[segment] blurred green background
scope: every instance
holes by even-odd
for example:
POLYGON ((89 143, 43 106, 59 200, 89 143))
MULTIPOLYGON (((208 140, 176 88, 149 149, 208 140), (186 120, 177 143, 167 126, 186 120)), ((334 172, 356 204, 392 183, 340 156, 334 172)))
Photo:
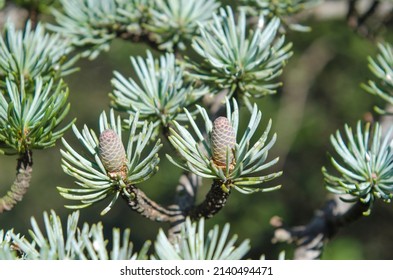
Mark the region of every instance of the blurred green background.
MULTIPOLYGON (((277 94, 257 101, 263 113, 263 124, 272 118, 275 131, 279 136, 271 157, 281 156, 280 167, 284 173, 282 177, 268 184, 282 184, 282 189, 269 193, 259 193, 248 196, 233 192, 226 207, 206 224, 209 228, 216 224, 224 225, 228 221, 231 225, 231 233, 237 233, 240 240, 249 238, 252 246, 248 258, 257 258, 264 253, 268 259, 276 259, 280 251, 285 250, 290 259, 293 247, 283 244, 272 244, 273 229, 269 224, 270 218, 275 215, 281 216, 288 225, 300 225, 308 222, 314 212, 324 203, 327 193, 324 187, 321 167, 328 164, 327 152, 332 151, 329 141, 330 134, 343 127, 345 123, 352 125, 373 113, 373 105, 384 106, 379 100, 360 89, 360 84, 372 77, 367 67, 367 56, 376 54, 376 45, 354 33, 343 20, 309 21, 312 31, 308 33, 288 33, 286 41, 294 43, 294 55, 285 68, 281 78, 284 82, 291 79, 290 88, 284 86, 277 94), (303 73, 299 63, 306 52, 317 43, 329 54, 329 59, 308 86, 309 90, 303 101, 297 96, 291 96, 301 85, 297 85, 307 73, 303 73), (291 116, 290 112, 296 112, 296 118, 291 116)), ((95 61, 81 60, 78 64, 81 70, 65 79, 70 88, 71 109, 68 119, 77 118, 76 124, 79 129, 85 124, 94 129, 98 129, 98 117, 101 112, 110 108, 108 94, 111 90, 111 81, 114 69, 127 76, 132 74, 129 55, 145 55, 147 45, 115 40, 109 53, 102 53, 95 61)), ((70 202, 61 197, 55 186, 73 186, 73 179, 62 172, 60 164, 62 143, 58 142, 57 146, 51 149, 34 152, 34 171, 30 189, 22 201, 11 211, 0 214, 0 228, 7 229, 13 228, 18 232, 28 235, 27 230, 30 226, 30 217, 34 216, 42 226, 42 212, 54 209, 64 222, 71 211, 63 207, 70 202)), ((323 259, 393 259, 393 205, 377 201, 370 217, 364 218, 341 230, 327 245, 323 259)), ((134 213, 120 199, 109 213, 102 217, 98 214, 110 201, 105 201, 81 211, 80 225, 85 222, 92 223, 102 222, 106 230, 106 236, 110 239, 112 227, 131 228, 132 241, 138 249, 146 239, 154 240, 160 227, 166 228, 166 225, 152 222, 134 213)), ((171 204, 180 171, 165 159, 166 146, 161 155, 160 170, 152 179, 140 186, 151 198, 162 204, 171 204)), ((2 156, 0 160, 0 195, 4 193, 14 178, 16 158, 2 156)), ((313 56, 307 67, 312 70, 320 61, 319 56, 313 56)), ((64 136, 68 142, 77 144, 70 129, 64 136)), ((383 34, 387 42, 392 42, 392 31, 383 34)), ((200 192, 200 199, 205 196, 209 183, 200 192)), ((247 111, 242 116, 247 119, 247 111)))

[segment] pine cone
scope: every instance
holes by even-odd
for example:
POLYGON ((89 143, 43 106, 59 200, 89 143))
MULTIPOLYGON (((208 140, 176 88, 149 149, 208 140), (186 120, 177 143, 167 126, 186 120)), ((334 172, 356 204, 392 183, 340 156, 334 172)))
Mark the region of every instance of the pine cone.
POLYGON ((105 168, 110 174, 115 175, 123 172, 126 168, 126 155, 124 147, 121 141, 116 133, 111 129, 106 129, 100 134, 99 141, 99 151, 100 157, 105 168))
POLYGON ((236 141, 235 134, 231 125, 226 117, 218 117, 214 122, 211 136, 213 153, 213 160, 217 165, 222 167, 226 165, 226 159, 227 147, 229 147, 230 156, 229 157, 229 163, 232 163, 233 159, 233 155, 232 151, 235 147, 236 141))

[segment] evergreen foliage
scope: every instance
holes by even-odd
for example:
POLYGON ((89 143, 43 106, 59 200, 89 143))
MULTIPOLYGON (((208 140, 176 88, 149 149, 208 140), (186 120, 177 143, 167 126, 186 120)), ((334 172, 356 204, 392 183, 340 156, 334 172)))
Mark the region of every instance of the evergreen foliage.
MULTIPOLYGON (((72 126, 73 132, 82 145, 84 152, 80 154, 72 148, 65 139, 62 140, 66 150, 61 150, 63 170, 69 175, 74 177, 78 180, 77 185, 82 188, 70 188, 58 187, 60 194, 67 199, 80 201, 81 204, 67 207, 77 209, 89 206, 113 195, 112 201, 100 214, 104 214, 109 210, 122 192, 129 196, 125 189, 127 184, 137 184, 149 179, 157 171, 159 162, 158 151, 161 147, 159 139, 148 155, 142 158, 142 153, 149 141, 153 132, 153 124, 145 122, 141 131, 137 133, 138 115, 130 118, 126 129, 129 133, 126 149, 126 156, 125 169, 118 172, 112 172, 106 168, 107 165, 100 155, 100 144, 99 139, 94 131, 85 126, 81 132, 77 130, 76 126, 72 126)), ((115 117, 113 110, 111 110, 109 120, 105 112, 101 113, 99 124, 100 134, 109 129, 113 130, 118 136, 119 139, 122 139, 121 117, 115 117)))
POLYGON ((25 83, 23 80, 19 85, 11 79, 5 78, 6 88, 4 92, 0 89, 0 140, 5 149, 1 152, 9 154, 17 153, 21 154, 33 149, 42 149, 54 146, 55 143, 72 124, 72 121, 64 127, 56 131, 66 116, 70 108, 70 104, 67 103, 68 89, 61 80, 55 85, 53 79, 45 82, 39 76, 29 88, 25 87, 25 83), (33 93, 29 89, 34 89, 33 93))
POLYGON ((242 259, 250 248, 249 240, 244 241, 237 247, 233 246, 238 238, 235 234, 228 242, 227 239, 229 232, 229 224, 225 225, 221 234, 217 225, 205 235, 204 220, 202 219, 197 223, 191 223, 189 218, 182 227, 178 243, 171 243, 160 229, 154 247, 155 252, 152 256, 147 253, 152 242, 146 241, 139 252, 135 252, 130 241, 130 230, 126 229, 122 235, 119 229, 113 228, 111 249, 108 249, 108 241, 104 236, 104 229, 102 223, 94 224, 90 226, 84 222, 82 228, 78 228, 79 216, 79 211, 73 212, 68 216, 65 233, 59 216, 52 210, 49 215, 45 211, 44 216, 45 231, 41 230, 35 218, 31 218, 32 228, 29 233, 31 239, 14 233, 13 230, 0 230, 0 260, 11 259, 40 260, 120 260, 155 259, 167 260, 184 259, 194 260, 213 259, 219 260, 242 259))
POLYGON ((14 80, 19 84, 23 82, 25 86, 29 86, 38 76, 46 82, 51 78, 58 79, 75 71, 72 65, 76 62, 77 56, 72 59, 67 59, 72 49, 68 42, 59 34, 48 34, 42 24, 38 23, 34 30, 31 25, 31 21, 27 23, 24 31, 20 30, 16 30, 13 24, 9 22, 5 25, 4 36, 0 38, 0 89, 6 88, 5 77, 14 80))
POLYGON ((284 24, 288 26, 291 30, 300 31, 310 31, 309 27, 297 23, 291 22, 292 21, 287 22, 288 16, 297 14, 311 8, 315 6, 321 2, 320 0, 277 0, 273 1, 265 0, 243 0, 239 1, 244 5, 243 8, 249 13, 253 15, 263 14, 266 18, 279 17, 284 24))
POLYGON ((218 13, 213 15, 213 21, 200 26, 201 36, 195 38, 192 44, 195 51, 201 56, 202 60, 190 61, 190 75, 195 78, 199 79, 211 86, 214 91, 218 91, 224 89, 228 90, 228 98, 233 95, 249 104, 249 97, 261 97, 268 94, 273 94, 280 83, 273 82, 282 72, 282 68, 291 55, 291 44, 285 44, 285 36, 276 37, 280 24, 280 19, 274 18, 266 24, 263 16, 259 17, 257 26, 250 30, 247 28, 246 13, 241 9, 236 22, 234 13, 230 7, 225 8, 221 8, 218 13))
POLYGON ((41 230, 35 218, 31 219, 32 228, 29 233, 31 239, 15 234, 10 230, 6 232, 0 230, 0 259, 52 260, 84 260, 88 259, 93 260, 102 260, 147 259, 147 251, 150 245, 147 241, 139 253, 133 252, 133 245, 129 242, 130 234, 130 230, 125 230, 122 235, 119 229, 113 229, 112 244, 111 252, 107 247, 108 243, 104 237, 103 226, 101 223, 90 225, 85 223, 82 228, 78 228, 79 212, 73 212, 68 216, 65 233, 63 231, 62 222, 53 210, 49 214, 45 212, 43 216, 44 218, 45 231, 41 230))
POLYGON ((186 111, 189 121, 197 136, 198 142, 194 138, 187 129, 175 122, 175 130, 171 130, 171 136, 168 137, 172 144, 185 160, 185 161, 177 163, 170 155, 166 155, 173 163, 181 168, 205 178, 217 179, 221 181, 226 192, 229 188, 233 188, 242 193, 248 194, 259 191, 268 191, 280 188, 280 186, 268 188, 253 187, 253 185, 259 185, 264 182, 275 178, 281 175, 280 171, 263 176, 251 177, 244 176, 269 168, 277 162, 278 158, 272 160, 265 163, 269 150, 273 145, 277 136, 274 136, 265 146, 271 126, 271 121, 260 137, 254 144, 249 144, 254 134, 258 129, 262 113, 258 110, 255 104, 246 130, 242 136, 238 135, 239 119, 239 110, 236 101, 233 101, 233 111, 227 100, 227 118, 233 129, 235 138, 239 138, 240 140, 233 149, 229 147, 222 152, 226 159, 224 166, 217 165, 214 161, 214 154, 212 142, 213 126, 205 109, 198 106, 199 111, 204 120, 206 133, 209 138, 205 138, 190 114, 186 111))
MULTIPOLYGON (((393 105, 393 47, 388 43, 383 44, 379 44, 378 48, 380 52, 375 59, 369 57, 369 67, 372 72, 378 80, 369 80, 368 84, 364 84, 363 87, 366 91, 381 98, 386 102, 393 105)), ((382 113, 387 113, 383 108, 375 107, 376 111, 382 113)))
POLYGON ((118 11, 127 3, 124 1, 110 0, 108 1, 104 0, 96 1, 92 0, 84 1, 74 0, 70 1, 64 0, 60 0, 63 11, 54 10, 53 13, 57 21, 58 25, 50 25, 50 29, 70 39, 72 46, 87 48, 80 55, 87 56, 92 59, 96 58, 100 52, 109 50, 110 43, 116 36, 116 32, 126 30, 128 27, 127 23, 119 24, 123 22, 123 16, 118 11))
MULTIPOLYGON (((64 259, 115 260, 125 259, 220 260, 244 259, 251 248, 248 238, 236 246, 238 235, 229 236, 230 223, 225 224, 220 233, 218 224, 210 230, 205 230, 205 218, 212 218, 224 207, 233 189, 241 193, 254 195, 279 189, 281 185, 264 187, 264 183, 282 175, 282 170, 275 171, 279 157, 269 155, 277 138, 275 132, 271 137, 272 121, 262 126, 262 113, 257 99, 275 93, 282 84, 281 75, 287 62, 292 56, 292 43, 287 41, 286 32, 310 30, 295 19, 298 14, 318 4, 318 0, 276 1, 254 0, 240 1, 238 9, 228 6, 224 7, 217 0, 61 0, 56 4, 51 1, 18 0, 13 3, 28 9, 28 18, 20 31, 11 21, 6 22, 0 38, 0 155, 18 155, 16 177, 5 196, 0 197, 0 212, 11 210, 23 197, 30 185, 33 151, 55 147, 61 137, 61 166, 64 172, 75 179, 75 186, 58 186, 57 190, 62 197, 76 203, 65 207, 72 209, 80 209, 109 200, 101 215, 107 214, 120 196, 131 210, 150 220, 169 224, 168 233, 160 228, 156 240, 146 242, 137 253, 130 239, 130 230, 113 229, 110 243, 106 238, 102 222, 78 227, 79 211, 71 212, 64 228, 59 216, 53 211, 44 213, 44 231, 40 228, 36 219, 31 217, 30 238, 0 227, 0 259, 64 259), (113 89, 109 94, 111 108, 108 115, 104 110, 99 117, 97 131, 85 125, 79 131, 73 120, 66 120, 70 107, 68 101, 69 89, 63 78, 79 69, 73 65, 82 57, 92 60, 110 49, 115 38, 143 44, 147 48, 145 57, 132 55, 130 59, 133 75, 126 75, 115 69, 111 82, 113 89), (142 191, 141 185, 157 173, 164 144, 166 156, 170 162, 184 171, 174 189, 175 197, 173 204, 164 207, 142 191), (55 22, 44 24, 39 14, 49 10, 55 22), (62 136, 70 127, 77 141, 69 140, 62 136), (200 196, 205 181, 212 182, 204 197, 200 196)), ((271 220, 276 229, 275 240, 294 242, 305 258, 320 257, 326 241, 334 235, 339 227, 370 213, 377 198, 389 203, 393 195, 393 176, 392 127, 385 133, 380 122, 362 124, 359 120, 355 131, 345 124, 345 138, 339 131, 329 138, 335 152, 330 158, 333 171, 322 168, 327 190, 335 195, 347 208, 337 210, 338 200, 330 201, 307 226, 288 228, 278 218, 271 220)), ((391 43, 379 43, 377 58, 369 58, 369 68, 375 77, 362 86, 366 91, 381 98, 388 104, 393 105, 393 53, 391 43)), ((383 114, 391 112, 377 107, 376 111, 383 114)), ((10 3, 0 0, 0 9, 10 3)), ((373 6, 367 13, 373 14, 373 6)))
POLYGON ((188 218, 181 230, 179 241, 174 243, 174 244, 170 242, 165 234, 162 230, 159 231, 155 245, 156 256, 155 258, 163 260, 167 259, 174 260, 238 260, 243 258, 249 250, 250 248, 249 240, 245 240, 237 247, 233 246, 237 240, 237 235, 235 235, 228 241, 226 240, 228 236, 230 227, 228 222, 224 227, 221 233, 220 233, 218 224, 205 235, 204 231, 204 220, 203 218, 197 223, 192 223, 188 218))
POLYGON ((369 214, 376 198, 380 198, 386 202, 390 202, 392 197, 393 185, 392 171, 393 155, 391 138, 392 128, 383 138, 380 126, 377 122, 372 130, 369 123, 365 124, 364 133, 362 129, 362 124, 358 122, 355 134, 349 126, 345 126, 345 131, 348 143, 345 142, 339 132, 331 136, 331 141, 333 146, 340 157, 340 162, 332 157, 331 161, 336 170, 340 173, 340 177, 329 174, 325 167, 322 170, 325 176, 326 185, 329 191, 339 194, 350 194, 352 198, 340 198, 349 201, 359 200, 368 206, 368 210, 364 214, 369 214))
POLYGON ((157 0, 149 12, 150 17, 144 26, 146 30, 152 33, 151 38, 159 44, 159 48, 171 51, 179 49, 182 50, 186 49, 187 45, 198 32, 198 24, 203 24, 210 21, 214 12, 219 8, 219 3, 215 0, 208 0, 204 1, 194 0, 157 0))
POLYGON ((112 106, 117 110, 126 112, 131 115, 135 115, 138 111, 141 119, 151 121, 155 127, 168 127, 174 120, 183 121, 187 119, 184 113, 181 109, 189 106, 208 93, 208 87, 195 88, 195 82, 187 80, 184 73, 184 66, 178 64, 173 53, 167 53, 158 59, 154 59, 151 52, 147 52, 147 58, 137 57, 131 57, 132 64, 138 79, 126 78, 118 72, 114 72, 115 78, 111 81, 114 88, 113 92, 110 96, 112 100, 112 106))

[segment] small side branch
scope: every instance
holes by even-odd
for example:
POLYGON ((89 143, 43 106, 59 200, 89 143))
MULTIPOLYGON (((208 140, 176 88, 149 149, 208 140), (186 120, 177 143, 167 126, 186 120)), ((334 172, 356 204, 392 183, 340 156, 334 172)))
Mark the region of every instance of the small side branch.
POLYGON ((214 180, 212 185, 203 202, 196 206, 188 210, 186 214, 193 220, 197 220, 203 217, 206 218, 211 218, 221 210, 225 205, 227 201, 230 194, 230 189, 225 190, 226 186, 223 187, 223 182, 220 180, 214 180))
POLYGON ((373 1, 373 2, 365 12, 364 14, 360 16, 358 21, 359 25, 360 26, 361 26, 365 23, 367 19, 374 15, 377 10, 378 6, 380 5, 380 1, 376 0, 373 1))
POLYGON ((17 170, 16 177, 14 181, 6 195, 0 198, 0 213, 4 212, 5 210, 9 211, 15 206, 17 202, 21 201, 24 195, 27 191, 30 185, 31 178, 32 174, 32 167, 33 163, 32 158, 32 151, 28 150, 18 158, 17 165, 17 170))
POLYGON ((169 223, 168 235, 170 242, 177 243, 182 224, 184 223, 187 216, 194 220, 198 220, 203 217, 210 218, 219 212, 225 205, 230 194, 228 187, 219 180, 214 180, 210 189, 205 198, 205 200, 198 205, 195 205, 196 201, 196 193, 201 184, 201 178, 194 174, 190 173, 185 173, 180 178, 176 191, 175 204, 165 207, 148 198, 145 193, 133 185, 128 185, 121 195, 131 209, 146 218, 156 222, 164 222, 169 223))
POLYGON ((271 219, 271 224, 276 228, 273 240, 273 242, 284 242, 296 244, 294 259, 318 259, 321 257, 325 243, 337 233, 340 228, 349 224, 357 220, 363 216, 363 212, 367 211, 368 205, 360 202, 352 203, 348 203, 341 200, 338 196, 334 196, 333 198, 328 200, 322 208, 316 212, 310 221, 307 225, 290 227, 286 227, 278 216, 271 219))
POLYGON ((171 222, 177 218, 178 216, 183 214, 175 207, 165 207, 160 205, 154 201, 147 197, 145 193, 133 185, 129 185, 126 187, 127 195, 123 191, 121 195, 126 202, 132 210, 149 219, 153 221, 160 222, 171 222))
MULTIPOLYGON (((381 6, 381 1, 377 0, 374 0, 363 13, 359 12, 357 8, 358 0, 350 0, 349 3, 347 17, 347 22, 350 27, 355 31, 364 37, 371 38, 375 36, 375 30, 373 30, 372 26, 368 25, 367 21, 377 14, 379 6, 381 6)), ((382 16, 380 21, 383 22, 385 16, 382 16)))
POLYGON ((122 197, 130 207, 134 211, 147 218, 153 221, 160 222, 168 222, 175 226, 189 215, 192 220, 197 220, 203 217, 206 218, 211 218, 221 210, 225 205, 230 194, 230 190, 226 190, 227 186, 223 187, 222 181, 218 180, 214 180, 210 190, 207 194, 204 201, 194 207, 195 199, 195 190, 191 183, 196 184, 199 179, 195 178, 196 182, 189 181, 183 186, 189 186, 184 190, 188 193, 181 203, 178 199, 177 205, 173 205, 166 207, 160 205, 151 199, 142 191, 133 185, 128 185, 125 192, 120 193, 122 197))
POLYGON ((33 4, 29 7, 28 8, 28 19, 31 23, 31 25, 32 29, 36 29, 37 24, 39 20, 39 16, 40 12, 38 8, 38 7, 33 4))

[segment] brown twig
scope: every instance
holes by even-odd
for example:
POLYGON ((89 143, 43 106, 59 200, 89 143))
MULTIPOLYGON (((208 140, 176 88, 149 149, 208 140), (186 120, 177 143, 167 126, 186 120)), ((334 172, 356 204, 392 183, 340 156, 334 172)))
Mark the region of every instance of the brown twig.
POLYGON ((361 26, 365 23, 367 19, 373 15, 377 10, 378 6, 380 5, 380 1, 376 0, 374 0, 372 4, 369 7, 366 12, 362 13, 364 14, 360 16, 358 22, 359 26, 361 26))
POLYGON ((211 188, 207 194, 203 202, 196 206, 186 211, 187 216, 194 220, 197 220, 203 217, 206 218, 211 218, 216 214, 225 206, 230 194, 230 188, 228 191, 224 190, 224 187, 227 188, 227 186, 223 186, 223 182, 220 180, 214 180, 212 184, 211 188))
POLYGON ((346 226, 355 221, 361 218, 368 207, 368 205, 360 202, 352 203, 344 202, 337 195, 327 201, 321 209, 317 210, 311 220, 307 225, 290 227, 285 226, 279 217, 273 217, 271 220, 271 224, 276 228, 273 240, 273 243, 280 242, 295 243, 296 247, 294 254, 294 259, 309 259, 318 259, 321 257, 325 243, 330 239, 338 232, 339 228, 346 226))
POLYGON ((225 205, 229 196, 230 192, 223 187, 223 182, 219 180, 214 180, 210 189, 205 198, 205 200, 198 205, 195 205, 196 188, 198 188, 200 184, 200 179, 193 174, 182 175, 178 189, 178 194, 176 200, 176 204, 168 206, 164 206, 160 205, 151 199, 142 191, 133 185, 128 185, 126 188, 126 192, 122 192, 121 196, 126 202, 132 210, 149 219, 158 222, 167 222, 171 224, 170 234, 178 234, 180 225, 185 221, 185 217, 189 217, 193 220, 197 220, 203 217, 206 218, 211 218, 221 210, 225 205))
POLYGON ((29 7, 28 8, 28 17, 26 21, 30 21, 32 30, 35 30, 37 25, 39 21, 39 14, 40 14, 38 6, 37 6, 33 4, 29 7))
POLYGON ((7 22, 12 22, 15 26, 15 27, 19 29, 24 27, 25 25, 25 21, 27 20, 28 16, 28 12, 24 9, 16 4, 9 1, 10 2, 7 2, 5 7, 0 11, 0 30, 3 30, 4 26, 7 22))
POLYGON ((183 214, 178 209, 174 209, 170 207, 165 207, 160 205, 151 199, 142 191, 133 185, 128 185, 125 190, 127 193, 122 192, 121 196, 125 200, 132 210, 149 219, 158 222, 172 222, 177 216, 183 214))
POLYGON ((12 209, 17 203, 17 202, 21 201, 23 197, 27 191, 29 187, 32 173, 32 167, 33 163, 32 158, 32 151, 28 150, 18 158, 17 165, 17 170, 16 177, 14 181, 6 195, 0 198, 0 213, 6 210, 8 211, 12 209))
MULTIPOLYGON (((142 191, 133 185, 128 185, 126 188, 126 193, 122 192, 121 196, 134 211, 151 220, 159 222, 173 222, 178 219, 178 215, 189 216, 194 220, 196 220, 202 217, 206 218, 210 218, 222 209, 226 203, 230 193, 230 190, 226 191, 223 187, 222 181, 218 180, 214 180, 210 189, 205 198, 205 200, 198 205, 193 207, 194 203, 190 201, 186 203, 187 208, 180 204, 165 207, 160 205, 151 199, 142 191)), ((195 198, 190 196, 190 200, 195 198)))
POLYGON ((132 32, 121 30, 117 30, 116 33, 116 37, 133 43, 144 43, 150 47, 152 49, 159 52, 163 52, 163 50, 159 48, 159 44, 150 38, 151 37, 148 32, 142 30, 139 34, 132 32))
MULTIPOLYGON (((357 7, 356 7, 358 0, 351 0, 348 5, 347 22, 350 27, 356 32, 362 36, 372 39, 371 38, 375 37, 375 31, 370 24, 367 24, 367 22, 370 18, 376 14, 381 3, 381 1, 377 0, 372 1, 368 8, 362 13, 358 11, 357 7)), ((383 17, 381 21, 382 22, 384 21, 383 17)))
POLYGON ((356 28, 358 25, 358 19, 359 15, 356 6, 358 0, 352 0, 348 1, 348 11, 346 16, 348 25, 352 28, 356 28))

